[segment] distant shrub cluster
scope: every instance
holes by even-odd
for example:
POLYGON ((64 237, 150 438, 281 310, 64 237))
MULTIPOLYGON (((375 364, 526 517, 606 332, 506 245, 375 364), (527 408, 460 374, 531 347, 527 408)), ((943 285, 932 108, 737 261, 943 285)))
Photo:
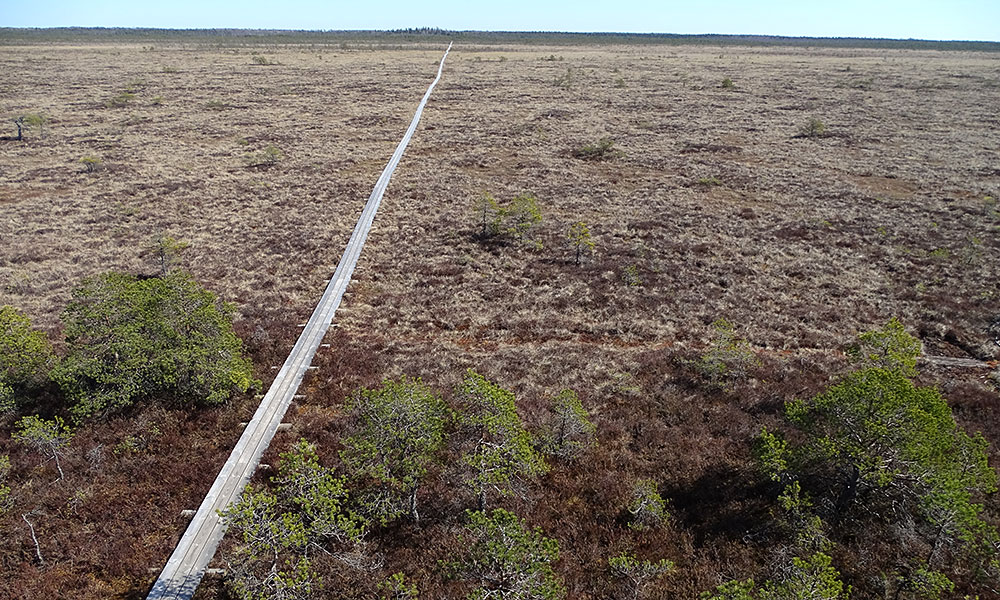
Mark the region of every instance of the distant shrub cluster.
POLYGON ((474 212, 478 222, 480 239, 504 239, 512 241, 526 241, 539 248, 542 242, 532 239, 533 232, 542 221, 541 209, 536 198, 531 194, 521 194, 505 202, 499 201, 489 193, 485 193, 474 203, 474 212))

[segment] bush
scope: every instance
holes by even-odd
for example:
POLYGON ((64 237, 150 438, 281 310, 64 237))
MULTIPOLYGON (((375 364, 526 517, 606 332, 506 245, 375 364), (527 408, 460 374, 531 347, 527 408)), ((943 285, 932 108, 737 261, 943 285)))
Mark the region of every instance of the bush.
POLYGON ((32 329, 30 319, 21 312, 10 306, 2 306, 0 310, 0 413, 17 409, 27 397, 30 392, 47 381, 49 371, 55 362, 55 357, 45 334, 40 331, 32 329))
POLYGON ((183 271, 173 270, 163 277, 139 278, 128 274, 110 273, 87 280, 73 295, 73 299, 63 313, 68 351, 66 358, 53 372, 53 377, 73 403, 72 412, 79 418, 105 416, 142 400, 171 395, 183 400, 208 405, 223 403, 236 391, 245 392, 255 384, 250 361, 244 357, 242 343, 232 330, 233 305, 219 301, 183 271))
POLYGON ((463 479, 476 495, 480 510, 484 509, 488 493, 492 491, 501 496, 515 496, 527 481, 547 472, 549 467, 535 449, 534 441, 526 429, 517 413, 514 394, 490 381, 473 371, 468 370, 456 394, 461 407, 460 422, 466 433, 466 447, 461 457, 462 463, 467 467, 463 479))
POLYGON ((565 597, 566 592, 561 580, 552 569, 552 564, 559 559, 559 547, 556 540, 546 537, 539 528, 529 529, 521 519, 506 510, 496 509, 490 514, 483 512, 470 512, 466 531, 461 537, 462 546, 468 549, 462 559, 449 564, 451 570, 463 578, 477 582, 479 587, 467 597, 473 600, 483 600, 494 598, 553 600, 565 597))
POLYGON ((637 264, 632 264, 626 266, 622 271, 621 277, 623 282, 630 287, 638 287, 642 285, 642 280, 637 264))
POLYGON ((813 117, 808 120, 804 125, 800 127, 798 134, 799 137, 819 137, 826 134, 826 126, 820 119, 813 117))
MULTIPOLYGON (((508 202, 501 204, 488 193, 478 200, 475 206, 475 213, 481 236, 485 239, 498 236, 518 241, 530 238, 530 234, 542 222, 542 214, 536 198, 531 194, 523 194, 515 197, 508 202)), ((533 241, 534 246, 541 248, 541 242, 533 241)))
POLYGON ((847 353, 858 367, 862 369, 876 367, 892 370, 896 370, 905 375, 912 376, 916 374, 916 360, 920 353, 921 347, 920 341, 907 333, 899 320, 893 317, 882 329, 870 331, 859 335, 858 343, 848 348, 847 353))
POLYGON ((608 564, 612 573, 615 577, 627 580, 632 592, 632 598, 636 599, 642 596, 650 584, 663 577, 674 569, 674 564, 665 558, 655 562, 648 560, 641 560, 629 553, 623 552, 618 555, 608 559, 608 564))
POLYGON ((356 415, 358 422, 357 432, 343 440, 344 449, 341 453, 342 461, 356 477, 373 484, 361 503, 370 519, 384 525, 407 512, 414 521, 419 519, 417 508, 417 491, 436 454, 445 442, 446 407, 442 400, 420 381, 403 378, 398 381, 385 380, 379 389, 361 391, 348 405, 348 410, 356 415))
POLYGON ((587 160, 597 160, 621 156, 624 154, 621 151, 613 148, 615 141, 609 137, 603 137, 595 144, 589 144, 577 149, 573 151, 573 156, 587 160))
POLYGON ((134 101, 136 94, 128 91, 124 91, 112 98, 111 98, 105 102, 105 106, 109 108, 121 108, 130 104, 134 101))
POLYGON ((567 68, 565 73, 555 78, 554 83, 556 86, 567 90, 571 89, 573 82, 573 76, 571 68, 567 68))
POLYGON ((584 222, 580 221, 571 225, 567 234, 567 239, 575 251, 575 264, 580 265, 582 254, 593 253, 595 245, 590 234, 588 225, 584 222))
POLYGON ((634 483, 632 498, 627 509, 632 518, 629 524, 629 528, 640 531, 665 525, 669 518, 669 515, 666 510, 666 502, 659 493, 654 479, 640 479, 634 483))
POLYGON ((902 521, 925 535, 932 550, 926 561, 929 565, 940 548, 951 545, 979 559, 996 561, 1000 535, 980 514, 984 508, 974 500, 997 491, 997 473, 988 465, 988 444, 981 434, 970 436, 957 425, 949 406, 936 389, 915 386, 902 370, 873 367, 852 373, 826 391, 809 400, 795 400, 786 404, 786 417, 799 431, 802 442, 794 446, 766 430, 761 434, 759 460, 773 480, 819 482, 835 523, 847 516, 869 515, 892 523, 902 521))
POLYGON ((54 460, 59 473, 59 479, 63 479, 64 475, 59 458, 64 452, 65 447, 69 444, 73 436, 72 430, 66 425, 61 417, 57 416, 50 421, 35 415, 30 415, 19 420, 16 426, 16 431, 12 433, 11 440, 35 450, 47 457, 47 460, 54 460))
POLYGON ((734 83, 731 78, 727 77, 722 80, 721 85, 722 89, 732 89, 735 87, 734 83))
POLYGON ((24 126, 33 128, 38 127, 40 136, 44 138, 44 125, 49 119, 41 114, 33 113, 22 116, 24 126))
POLYGON ((79 162, 85 166, 86 172, 91 173, 96 172, 100 168, 102 164, 102 160, 99 158, 91 155, 87 155, 78 160, 79 162))
POLYGON ((590 419, 590 415, 583 406, 576 392, 570 389, 563 389, 553 400, 553 415, 550 421, 546 435, 545 451, 553 455, 571 459, 593 445, 596 427, 590 419))
POLYGON ((10 487, 6 485, 11 466, 8 455, 0 455, 0 517, 13 506, 13 500, 10 487))
POLYGON ((284 158, 283 152, 277 147, 272 145, 267 145, 262 151, 251 154, 245 156, 246 165, 251 167, 258 166, 271 166, 276 164, 284 158))
POLYGON ((747 340, 737 337, 734 326, 725 319, 720 318, 713 323, 714 337, 708 350, 697 360, 691 363, 695 370, 713 387, 726 388, 734 381, 746 378, 750 370, 759 364, 759 360, 754 354, 747 340))

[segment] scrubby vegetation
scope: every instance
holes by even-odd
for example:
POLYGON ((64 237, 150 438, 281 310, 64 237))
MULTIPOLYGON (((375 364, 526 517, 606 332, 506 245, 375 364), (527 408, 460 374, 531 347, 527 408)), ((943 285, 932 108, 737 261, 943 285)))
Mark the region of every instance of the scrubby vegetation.
POLYGON ((20 311, 10 306, 1 306, 0 311, 0 414, 14 411, 25 404, 30 395, 46 383, 55 359, 50 343, 43 332, 32 328, 30 319, 20 311))
MULTIPOLYGON (((995 364, 998 319, 995 176, 982 148, 996 147, 998 134, 981 120, 996 79, 981 55, 746 48, 726 48, 457 47, 380 212, 344 306, 286 418, 292 431, 276 435, 213 564, 228 573, 202 581, 198 599, 251 597, 450 598, 502 594, 497 578, 537 593, 570 598, 800 598, 996 597, 992 534, 1000 520, 991 474, 998 458, 995 364), (605 130, 629 151, 614 160, 581 160, 571 152, 605 130), (790 139, 813 113, 834 125, 817 140, 790 139), (540 220, 505 214, 530 189, 540 220), (495 194, 473 217, 468 204, 483 189, 495 194), (860 432, 874 453, 859 453, 847 431, 860 432), (837 87, 848 71, 868 88, 837 87), (496 551, 496 534, 525 542, 496 551), (552 85, 570 68, 571 88, 552 85), (875 390, 872 412, 857 400, 875 390)), ((181 264, 235 306, 232 327, 266 383, 288 352, 354 225, 354 217, 424 87, 432 52, 423 47, 385 50, 411 33, 386 34, 361 42, 331 33, 313 47, 255 46, 257 38, 178 33, 193 43, 181 52, 158 40, 156 49, 7 47, 11 116, 39 110, 52 117, 41 136, 7 146, 0 287, 62 357, 72 350, 59 315, 82 280, 109 270, 163 280, 181 264), (247 167, 241 158, 272 145, 284 154, 274 167, 247 167), (85 177, 78 158, 91 152, 108 162, 99 176, 85 177), (97 106, 121 89, 137 96, 121 111, 97 106), (85 84, 95 55, 106 68, 101 88, 85 84), (178 261, 166 233, 192 242, 178 261), (250 49, 266 52, 274 66, 252 67, 250 49)), ((75 418, 66 397, 42 370, 3 417, 0 435, 0 597, 142 598, 187 523, 180 511, 196 507, 257 404, 249 394, 209 406, 206 395, 165 384, 98 418, 75 418)))
POLYGON ((131 275, 111 273, 86 281, 63 314, 68 353, 53 372, 53 377, 73 404, 72 411, 77 418, 102 417, 129 407, 141 400, 169 395, 180 400, 209 405, 221 403, 235 392, 246 392, 254 383, 251 365, 243 355, 242 344, 232 331, 232 305, 220 303, 183 271, 173 270, 165 276, 141 279, 131 275))

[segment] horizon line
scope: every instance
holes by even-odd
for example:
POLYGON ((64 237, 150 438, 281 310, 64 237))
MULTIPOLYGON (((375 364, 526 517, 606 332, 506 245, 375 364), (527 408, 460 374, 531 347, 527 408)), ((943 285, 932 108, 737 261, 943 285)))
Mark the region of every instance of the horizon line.
POLYGON ((909 38, 852 36, 827 36, 750 33, 694 33, 615 31, 528 30, 452 29, 425 27, 382 29, 299 29, 277 28, 220 27, 192 27, 188 28, 135 26, 96 26, 75 25, 71 26, 0 26, 0 31, 17 30, 45 31, 50 30, 114 30, 164 32, 238 32, 289 33, 343 34, 358 33, 407 34, 411 35, 432 34, 436 35, 455 34, 515 34, 540 35, 620 36, 665 37, 681 38, 685 37, 698 38, 712 37, 729 38, 764 38, 798 40, 845 40, 950 43, 961 43, 1000 44, 998 40, 909 38))

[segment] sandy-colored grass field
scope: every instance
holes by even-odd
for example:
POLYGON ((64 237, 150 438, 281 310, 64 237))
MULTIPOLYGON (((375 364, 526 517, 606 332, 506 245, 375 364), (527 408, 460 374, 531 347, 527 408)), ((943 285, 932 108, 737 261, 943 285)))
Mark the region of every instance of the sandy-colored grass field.
MULTIPOLYGON (((589 464, 557 469, 518 507, 560 540, 570 598, 598 598, 613 593, 599 568, 607 553, 626 544, 670 557, 680 569, 654 596, 694 598, 726 577, 753 575, 760 552, 740 541, 752 519, 768 512, 755 489, 726 491, 752 469, 748 442, 791 396, 813 394, 844 368, 843 348, 859 334, 897 316, 934 354, 996 360, 1000 353, 1000 57, 991 53, 900 50, 641 46, 457 46, 385 197, 328 352, 291 415, 293 433, 277 437, 272 455, 301 435, 318 442, 334 462, 343 425, 338 406, 351 390, 400 374, 417 376, 446 393, 470 366, 515 391, 528 424, 541 417, 543 400, 565 386, 577 389, 598 425, 601 455, 589 464), (760 355, 765 366, 733 392, 707 391, 690 382, 682 361, 704 350, 715 319, 730 320, 760 355), (528 191, 537 197, 545 219, 534 235, 543 247, 480 241, 472 204, 486 191, 503 200, 528 191), (668 541, 619 532, 614 504, 634 477, 657 477, 676 517, 668 541), (577 220, 589 224, 596 250, 577 267, 565 233, 577 220), (598 160, 577 159, 573 152, 608 136, 620 152, 598 160), (810 118, 826 125, 822 136, 798 135, 810 118)), ((265 382, 322 292, 365 200, 432 77, 444 46, 388 50, 318 46, 108 45, 0 46, 0 226, 0 303, 20 307, 58 340, 59 312, 82 279, 111 269, 155 274, 154 239, 165 234, 191 243, 178 261, 219 296, 238 305, 238 324, 265 382), (14 142, 14 116, 40 112, 49 122, 14 142), (262 156, 270 145, 283 155, 271 165, 262 156), (92 173, 79 160, 88 155, 101 161, 92 173)), ((77 436, 74 474, 56 490, 33 488, 23 496, 45 506, 50 519, 38 518, 53 559, 36 569, 27 530, 11 517, 0 525, 14 550, 3 555, 0 595, 29 598, 57 588, 73 598, 141 597, 181 531, 176 512, 197 503, 235 438, 232 427, 253 408, 251 398, 191 417, 168 407, 143 417, 159 423, 164 436, 138 457, 107 454, 101 471, 87 454, 149 424, 96 424, 77 436), (82 485, 90 494, 69 508, 57 504, 82 485), (112 490, 133 486, 129 499, 112 490)), ((430 531, 394 533, 384 541, 387 573, 441 557, 463 499, 434 497, 451 489, 443 475, 428 496, 430 531)), ((926 368, 922 380, 942 386, 963 426, 985 431, 996 460, 1000 429, 987 371, 926 368)), ((850 582, 865 587, 860 541, 837 556, 850 582)), ((457 592, 429 568, 413 575, 432 598, 457 592)), ((32 457, 12 447, 3 436, 22 480, 32 478, 32 457)), ((998 507, 993 498, 986 512, 996 522, 998 507)))

